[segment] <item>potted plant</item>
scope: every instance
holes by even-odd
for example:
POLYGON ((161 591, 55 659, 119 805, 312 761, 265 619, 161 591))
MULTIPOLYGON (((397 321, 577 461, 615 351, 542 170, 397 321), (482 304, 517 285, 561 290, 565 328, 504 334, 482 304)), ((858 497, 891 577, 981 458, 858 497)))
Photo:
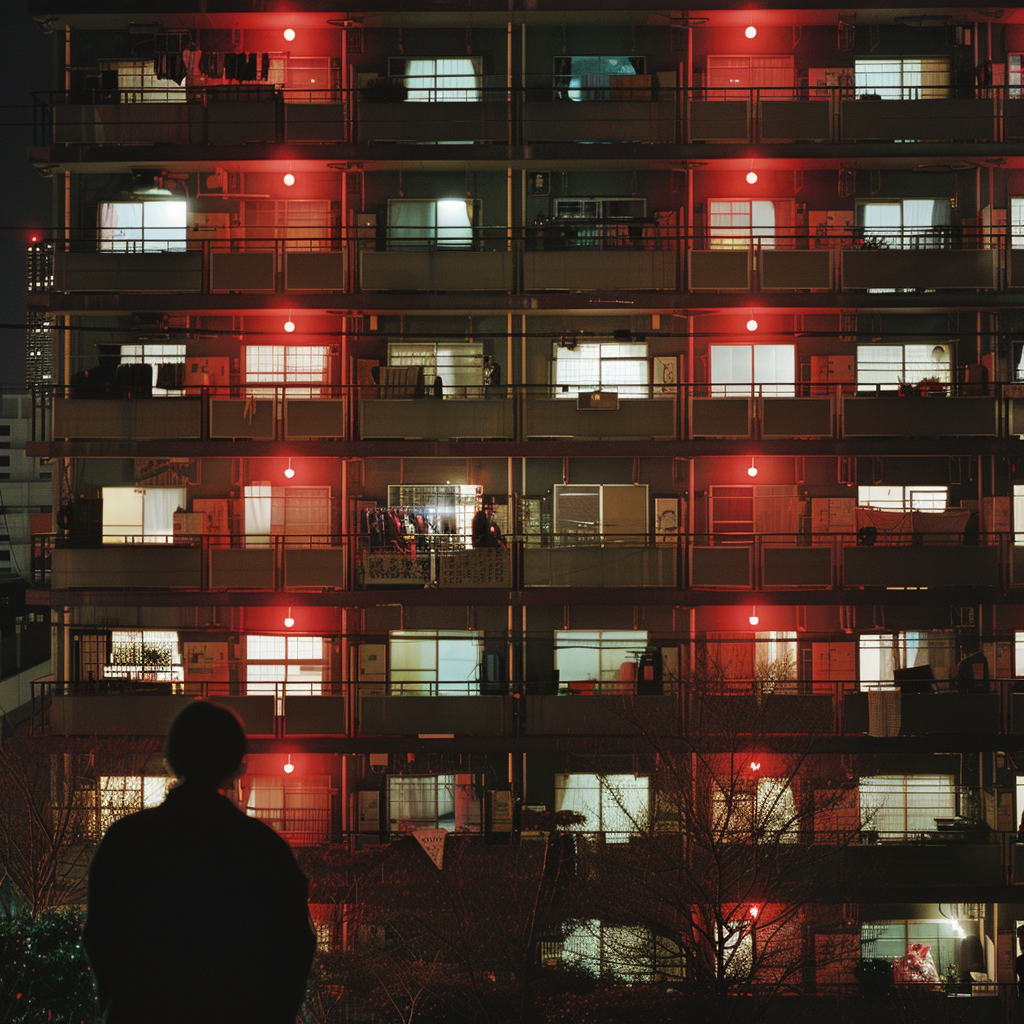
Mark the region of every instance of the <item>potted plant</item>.
POLYGON ((937 376, 932 375, 921 378, 917 383, 918 393, 922 395, 945 396, 947 392, 945 383, 937 376))

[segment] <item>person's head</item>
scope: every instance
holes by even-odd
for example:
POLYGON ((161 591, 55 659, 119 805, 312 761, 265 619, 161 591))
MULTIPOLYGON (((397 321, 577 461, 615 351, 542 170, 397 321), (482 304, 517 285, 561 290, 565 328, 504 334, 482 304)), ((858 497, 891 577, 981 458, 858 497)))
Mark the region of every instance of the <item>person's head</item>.
POLYGON ((494 507, 493 499, 489 497, 483 499, 483 511, 489 515, 493 513, 494 507))
POLYGON ((171 769, 180 780, 188 783, 215 788, 238 773, 247 750, 246 737, 242 723, 234 713, 224 707, 198 699, 185 707, 174 719, 168 732, 165 748, 165 757, 171 769))

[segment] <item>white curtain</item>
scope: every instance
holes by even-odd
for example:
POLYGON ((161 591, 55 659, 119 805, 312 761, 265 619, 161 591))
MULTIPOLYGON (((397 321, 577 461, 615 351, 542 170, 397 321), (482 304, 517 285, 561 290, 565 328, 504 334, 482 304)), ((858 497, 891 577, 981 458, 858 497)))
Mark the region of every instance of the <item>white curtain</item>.
POLYGON ((271 488, 269 484, 246 485, 244 493, 244 524, 247 546, 267 546, 270 541, 272 514, 271 488))
POLYGON ((411 102, 479 102, 481 98, 480 58, 465 57, 438 59, 410 59, 406 61, 405 72, 408 92, 407 100, 411 102))
POLYGON ((437 206, 435 200, 406 200, 388 200, 388 245, 390 249, 428 249, 435 235, 437 206))
POLYGON ((578 826, 572 826, 572 830, 590 832, 603 831, 607 843, 626 842, 629 835, 646 826, 649 804, 649 780, 646 776, 622 775, 599 776, 594 774, 573 773, 556 776, 555 789, 555 810, 569 810, 585 815, 586 821, 578 826))
POLYGON ((170 540, 173 536, 173 513, 180 508, 184 509, 186 501, 186 488, 158 487, 156 488, 145 488, 143 496, 143 532, 145 540, 152 541, 170 540))

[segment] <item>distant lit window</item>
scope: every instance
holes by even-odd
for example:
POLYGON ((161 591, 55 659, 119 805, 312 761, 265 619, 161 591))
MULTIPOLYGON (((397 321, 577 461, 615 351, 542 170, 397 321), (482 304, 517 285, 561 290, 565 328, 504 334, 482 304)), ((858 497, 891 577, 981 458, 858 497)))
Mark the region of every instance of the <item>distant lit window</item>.
POLYGON ((600 388, 616 391, 621 398, 646 398, 649 392, 649 369, 647 344, 643 342, 608 342, 578 342, 572 348, 556 342, 553 347, 555 396, 565 398, 573 398, 581 392, 592 391, 600 388))
POLYGON ((111 632, 109 664, 104 668, 104 677, 145 681, 179 681, 184 678, 179 640, 177 631, 155 630, 115 630, 111 632))
POLYGON ((104 544, 127 543, 171 543, 173 539, 174 513, 186 507, 186 487, 102 487, 102 535, 104 544))
POLYGON ((98 211, 99 251, 138 253, 181 251, 186 250, 187 228, 187 203, 183 200, 156 200, 146 201, 101 203, 98 211))
POLYGON ((570 826, 570 830, 590 833, 603 832, 607 843, 623 843, 628 841, 630 835, 644 830, 647 826, 649 810, 649 777, 628 774, 602 775, 581 773, 568 773, 555 776, 555 811, 572 811, 583 815, 586 819, 582 824, 570 826))
POLYGON ((950 62, 948 57, 932 57, 928 58, 872 58, 856 59, 854 77, 856 94, 860 96, 869 95, 877 96, 884 100, 944 99, 949 95, 950 79, 950 62))
POLYGON ((857 386, 871 388, 876 386, 885 391, 896 390, 901 383, 915 384, 926 377, 938 377, 942 383, 951 382, 952 366, 952 348, 950 344, 936 342, 932 344, 884 344, 858 345, 856 355, 857 386))
MULTIPOLYGON (((621 98, 616 95, 619 86, 624 84, 628 87, 631 83, 623 83, 623 79, 646 74, 646 58, 641 56, 621 56, 581 55, 554 58, 554 83, 556 98, 577 101, 603 100, 621 98)), ((633 98, 631 90, 622 98, 633 98)))
POLYGON ((391 831, 407 832, 419 828, 440 828, 448 831, 481 832, 482 822, 479 777, 469 774, 445 774, 447 775, 388 777, 388 820, 391 831))
POLYGON ((483 62, 481 57, 465 56, 445 58, 393 58, 388 65, 394 77, 404 77, 408 102, 477 102, 481 100, 483 62))
POLYGON ((331 792, 330 777, 325 774, 300 777, 253 776, 243 781, 250 788, 246 804, 246 812, 278 831, 287 834, 292 841, 323 842, 329 838, 331 821, 330 804, 331 792))
POLYGON ((392 250, 413 249, 467 249, 473 247, 473 228, 479 221, 479 200, 454 199, 389 199, 387 210, 388 221, 387 232, 388 248, 392 250))
POLYGON ((390 656, 389 676, 392 695, 474 695, 479 693, 480 668, 482 657, 482 634, 472 631, 392 631, 389 636, 390 656))
POLYGON ((924 486, 908 485, 904 486, 862 485, 858 487, 857 501, 859 506, 904 512, 914 511, 933 512, 943 511, 947 508, 948 488, 944 486, 924 486))
POLYGON ((710 372, 711 394, 717 396, 754 394, 758 396, 792 396, 795 392, 795 346, 766 344, 748 345, 727 345, 711 344, 710 348, 710 372))
POLYGON ((272 387, 255 387, 260 384, 286 386, 286 397, 297 398, 311 398, 320 396, 319 386, 329 383, 329 347, 323 346, 246 345, 245 350, 245 381, 249 395, 257 397, 270 397, 275 392, 272 387))
POLYGON ((156 807, 162 803, 174 780, 164 776, 132 776, 100 776, 98 793, 99 829, 102 834, 114 822, 127 815, 146 808, 156 807))

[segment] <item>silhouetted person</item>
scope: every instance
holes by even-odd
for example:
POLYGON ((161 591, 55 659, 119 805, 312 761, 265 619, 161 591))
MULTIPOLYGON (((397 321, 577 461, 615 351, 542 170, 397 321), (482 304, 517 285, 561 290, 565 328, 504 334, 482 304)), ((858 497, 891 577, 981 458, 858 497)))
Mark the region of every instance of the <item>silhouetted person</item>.
POLYGON ((497 524, 493 522, 493 503, 487 501, 475 515, 472 524, 472 539, 474 548, 505 548, 504 538, 497 524))
POLYGON ((166 743, 166 760, 180 781, 160 806, 134 813, 110 825, 89 869, 88 911, 83 940, 106 1024, 292 1024, 302 1001, 316 943, 307 909, 307 882, 287 843, 267 825, 240 812, 218 789, 240 774, 247 744, 241 723, 228 709, 198 700, 181 711, 171 724, 166 743))

